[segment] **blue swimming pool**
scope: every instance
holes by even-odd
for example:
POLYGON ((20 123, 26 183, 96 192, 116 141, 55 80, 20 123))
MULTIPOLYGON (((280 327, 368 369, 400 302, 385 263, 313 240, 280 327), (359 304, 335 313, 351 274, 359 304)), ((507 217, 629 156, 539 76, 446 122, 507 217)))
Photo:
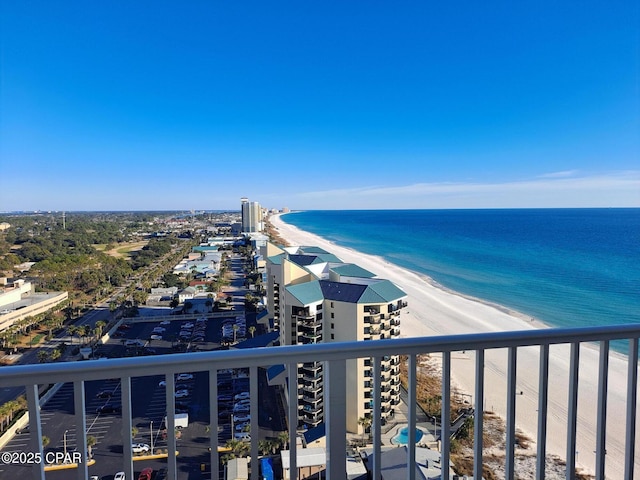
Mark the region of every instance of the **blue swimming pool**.
MULTIPOLYGON (((406 445, 408 441, 408 435, 409 431, 408 427, 404 427, 399 430, 398 434, 391 439, 391 443, 397 444, 406 445)), ((416 428, 415 433, 415 440, 417 444, 421 439, 424 433, 420 429, 416 428)))

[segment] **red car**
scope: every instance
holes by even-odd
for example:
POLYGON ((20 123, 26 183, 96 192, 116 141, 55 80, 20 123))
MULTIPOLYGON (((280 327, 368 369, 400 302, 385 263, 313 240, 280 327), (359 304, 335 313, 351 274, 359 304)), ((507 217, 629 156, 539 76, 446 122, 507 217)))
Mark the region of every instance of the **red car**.
POLYGON ((146 469, 142 470, 138 477, 138 480, 151 480, 153 472, 152 468, 144 468, 146 469))

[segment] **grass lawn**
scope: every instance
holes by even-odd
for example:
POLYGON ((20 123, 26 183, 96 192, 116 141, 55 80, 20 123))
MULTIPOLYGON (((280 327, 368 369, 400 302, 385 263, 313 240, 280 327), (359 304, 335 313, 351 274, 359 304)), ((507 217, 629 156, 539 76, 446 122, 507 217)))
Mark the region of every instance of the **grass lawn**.
POLYGON ((93 247, 99 251, 103 251, 109 255, 117 258, 128 257, 130 256, 132 252, 138 251, 142 249, 149 242, 145 240, 143 241, 124 243, 119 244, 114 248, 110 250, 106 250, 107 244, 94 244, 93 247))

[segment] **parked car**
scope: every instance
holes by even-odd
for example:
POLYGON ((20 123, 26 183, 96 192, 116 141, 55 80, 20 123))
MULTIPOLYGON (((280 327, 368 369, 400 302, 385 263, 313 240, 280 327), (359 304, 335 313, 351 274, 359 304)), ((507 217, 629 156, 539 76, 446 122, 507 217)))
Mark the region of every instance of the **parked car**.
POLYGON ((96 394, 96 398, 109 398, 112 396, 113 392, 109 391, 101 391, 96 394))
POLYGON ((138 480, 151 480, 153 472, 153 469, 148 467, 148 468, 143 469, 140 473, 138 477, 138 480))
POLYGON ((232 401, 233 399, 234 398, 230 395, 229 395, 223 394, 225 395, 218 395, 217 399, 219 400, 217 401, 232 401))
POLYGON ((250 412, 250 406, 248 405, 244 405, 240 404, 242 405, 235 405, 233 409, 234 413, 239 413, 250 412))
POLYGON ((150 339, 153 340, 161 340, 164 338, 160 335, 152 334, 151 336, 150 334, 150 339))
POLYGON ((251 440, 251 436, 249 432, 240 432, 234 434, 234 438, 237 440, 250 442, 251 440))
POLYGON ((167 320, 160 322, 160 325, 169 325, 171 322, 167 320))
POLYGON ((251 417, 251 415, 249 414, 241 414, 237 415, 235 415, 234 414, 233 419, 235 423, 241 422, 239 423, 244 423, 250 421, 251 417))
POLYGON ((114 476, 114 480, 126 480, 125 472, 121 471, 122 472, 117 472, 114 476))
POLYGON ((163 327, 155 327, 153 330, 154 333, 163 333, 167 330, 163 327))
POLYGON ((189 396, 189 391, 185 389, 183 389, 175 392, 174 396, 176 397, 174 398, 184 398, 189 396))
POLYGON ((139 443, 135 443, 133 444, 132 445, 132 452, 136 454, 145 453, 149 452, 150 448, 148 444, 139 443))
POLYGON ((250 393, 246 391, 242 391, 244 392, 239 393, 234 396, 234 400, 246 400, 250 398, 250 393))
POLYGON ((248 422, 242 422, 244 423, 236 424, 235 429, 238 432, 250 432, 250 423, 248 422))
POLYGON ((121 406, 119 405, 106 404, 102 406, 101 406, 96 409, 96 413, 101 414, 115 413, 119 413, 121 410, 121 406))
POLYGON ((195 377, 191 374, 187 373, 181 373, 176 376, 176 380, 178 381, 182 381, 191 380, 195 377))

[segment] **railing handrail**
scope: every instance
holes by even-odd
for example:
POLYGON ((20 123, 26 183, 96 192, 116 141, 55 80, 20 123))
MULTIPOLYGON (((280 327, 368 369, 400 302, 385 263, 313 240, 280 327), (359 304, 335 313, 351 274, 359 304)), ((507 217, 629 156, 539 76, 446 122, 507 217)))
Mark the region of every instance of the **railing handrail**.
POLYGON ((540 345, 564 344, 575 342, 593 342, 605 340, 640 338, 640 324, 622 324, 624 325, 569 328, 558 328, 420 337, 354 342, 343 342, 272 347, 243 350, 226 350, 103 360, 92 360, 77 362, 35 364, 0 367, 0 386, 21 386, 34 383, 54 383, 75 380, 93 380, 117 376, 122 370, 129 377, 207 370, 213 367, 220 369, 233 368, 241 364, 245 366, 267 366, 282 363, 284 358, 294 358, 299 363, 406 354, 418 354, 540 345))

